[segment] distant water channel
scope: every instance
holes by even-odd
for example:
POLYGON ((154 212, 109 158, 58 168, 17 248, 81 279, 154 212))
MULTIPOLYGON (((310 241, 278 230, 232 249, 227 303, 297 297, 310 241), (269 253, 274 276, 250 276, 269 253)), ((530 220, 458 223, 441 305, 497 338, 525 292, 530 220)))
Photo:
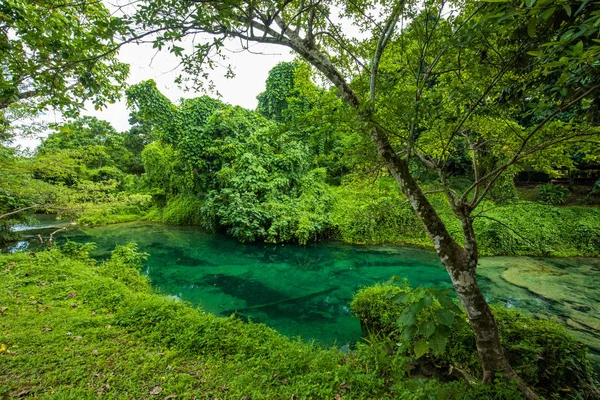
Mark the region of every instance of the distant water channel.
MULTIPOLYGON (((91 228, 60 225, 53 221, 44 220, 41 228, 46 232, 54 226, 67 226, 67 230, 58 234, 60 241, 94 242, 99 246, 92 256, 99 258, 108 257, 115 245, 136 242, 140 250, 150 254, 144 269, 158 291, 180 298, 215 314, 228 315, 236 311, 244 318, 266 324, 286 335, 315 341, 326 346, 335 345, 341 347, 359 341, 361 333, 358 320, 352 316, 348 303, 359 288, 388 280, 393 276, 407 278, 412 285, 451 287, 449 277, 433 251, 393 245, 362 246, 331 242, 300 246, 292 245, 242 244, 226 236, 206 233, 197 228, 145 223, 133 223, 91 228)), ((600 276, 600 259, 560 258, 496 257, 482 260, 479 275, 482 289, 489 301, 520 309, 531 315, 556 316, 563 324, 600 354, 600 289, 597 283, 600 276)), ((5 251, 25 250, 36 245, 37 230, 27 231, 28 227, 21 227, 31 239, 10 245, 5 251)))

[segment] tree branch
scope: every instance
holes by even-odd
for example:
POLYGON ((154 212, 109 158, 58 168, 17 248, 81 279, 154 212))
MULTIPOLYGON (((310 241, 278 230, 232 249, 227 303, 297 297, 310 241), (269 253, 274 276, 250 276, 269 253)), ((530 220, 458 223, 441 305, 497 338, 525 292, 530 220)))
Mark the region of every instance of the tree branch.
POLYGON ((0 215, 0 219, 4 218, 8 216, 16 214, 26 210, 35 208, 41 206, 38 204, 35 205, 26 207, 18 209, 14 211, 0 215))
POLYGON ((380 60, 383 53, 394 31, 403 7, 404 5, 404 1, 400 1, 393 10, 385 26, 380 35, 375 51, 372 62, 370 82, 370 89, 371 113, 374 113, 375 109, 376 82, 380 60))

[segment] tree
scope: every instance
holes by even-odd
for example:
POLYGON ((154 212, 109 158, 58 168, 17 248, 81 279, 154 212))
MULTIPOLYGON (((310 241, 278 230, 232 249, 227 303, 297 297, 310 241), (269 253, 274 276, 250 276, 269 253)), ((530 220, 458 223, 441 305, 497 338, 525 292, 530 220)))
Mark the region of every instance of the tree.
POLYGON ((82 164, 91 169, 114 166, 124 170, 132 154, 125 145, 125 134, 119 133, 114 129, 110 123, 90 116, 83 116, 56 127, 56 131, 52 133, 37 147, 37 156, 46 155, 62 151, 70 151, 82 164))
POLYGON ((114 50, 118 47, 114 36, 123 29, 122 20, 112 16, 107 8, 100 2, 94 1, 69 3, 50 0, 32 1, 5 0, 0 5, 0 68, 3 72, 0 78, 0 111, 4 114, 8 107, 26 104, 27 111, 33 113, 52 107, 71 113, 82 105, 85 100, 91 100, 97 108, 116 100, 125 84, 129 69, 127 65, 118 61, 114 50))
MULTIPOLYGON (((490 4, 465 0, 450 3, 444 0, 392 1, 275 0, 271 1, 236 0, 220 1, 200 0, 183 2, 157 0, 143 3, 129 22, 136 23, 139 35, 159 30, 155 45, 160 48, 167 46, 176 54, 181 54, 185 71, 194 73, 191 79, 201 79, 200 71, 205 60, 219 56, 228 39, 237 37, 246 48, 251 41, 289 47, 333 84, 341 98, 355 111, 362 121, 360 129, 371 138, 378 153, 425 227, 473 326, 485 382, 490 382, 497 371, 509 380, 518 379, 503 354, 494 317, 477 284, 476 269, 478 260, 477 241, 473 228, 474 213, 501 177, 517 164, 564 143, 598 134, 598 129, 585 125, 555 122, 555 116, 574 106, 591 102, 600 85, 593 79, 583 79, 582 71, 598 71, 598 46, 593 44, 598 37, 590 2, 574 2, 490 0, 490 4), (414 161, 439 175, 439 184, 462 227, 463 239, 460 243, 452 237, 408 167, 414 161), (459 137, 467 143, 473 166, 473 182, 460 194, 448 179, 448 160, 455 154, 459 137), (548 112, 546 117, 532 125, 521 126, 509 118, 516 100, 529 104, 532 113, 548 112), (184 37, 199 33, 213 34, 213 41, 196 45, 189 54, 175 44, 184 37), (561 42, 579 18, 591 23, 582 34, 588 39, 572 45, 561 42), (551 59, 563 66, 562 56, 572 53, 575 66, 558 71, 543 65, 551 59), (359 28, 364 39, 351 36, 346 28, 351 25, 359 28), (556 87, 551 96, 539 92, 540 80, 547 84, 545 93, 556 87), (503 104, 502 95, 510 95, 512 102, 503 104), (553 2, 563 7, 548 7, 553 2), (544 34, 536 35, 539 27, 544 34)), ((538 397, 519 380, 521 391, 529 398, 538 397)))
POLYGON ((279 63, 268 74, 265 91, 257 96, 258 102, 257 111, 269 119, 279 122, 281 130, 308 145, 315 168, 326 168, 329 182, 339 183, 344 175, 352 170, 357 170, 361 164, 377 170, 381 163, 376 161, 377 155, 370 146, 370 140, 354 129, 358 122, 355 114, 337 95, 336 90, 326 90, 317 86, 312 80, 312 72, 307 64, 296 61, 279 63))
POLYGON ((156 201, 172 200, 172 209, 178 209, 179 221, 203 226, 211 230, 224 230, 240 241, 295 242, 305 243, 332 230, 328 212, 332 203, 325 184, 325 170, 312 168, 309 147, 292 134, 280 130, 276 123, 255 112, 227 105, 207 96, 182 100, 179 105, 174 105, 158 91, 153 81, 144 81, 127 89, 128 102, 138 120, 151 128, 160 140, 143 151, 147 182, 157 190, 153 190, 156 201))

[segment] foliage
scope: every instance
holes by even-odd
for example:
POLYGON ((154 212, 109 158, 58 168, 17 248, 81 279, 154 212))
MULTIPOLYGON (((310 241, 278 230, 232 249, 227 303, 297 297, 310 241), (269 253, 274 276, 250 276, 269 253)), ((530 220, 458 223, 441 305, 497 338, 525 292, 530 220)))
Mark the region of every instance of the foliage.
POLYGON ((129 69, 127 65, 119 62, 114 51, 117 44, 115 36, 124 31, 122 21, 112 15, 101 2, 88 2, 58 6, 52 1, 20 1, 9 0, 1 2, 0 11, 2 22, 0 26, 0 63, 3 73, 0 79, 0 112, 4 113, 9 106, 25 107, 33 113, 45 110, 48 106, 71 112, 82 106, 84 101, 88 99, 98 108, 117 99, 120 91, 125 84, 129 69))
POLYGON ((300 114, 307 112, 311 107, 309 95, 302 92, 302 83, 307 81, 310 85, 310 79, 306 79, 309 74, 309 67, 305 64, 297 62, 284 62, 278 64, 270 70, 266 83, 266 88, 264 92, 260 93, 257 97, 258 102, 257 111, 268 119, 280 122, 287 122, 294 119, 300 114))
POLYGON ((127 194, 123 192, 111 193, 100 192, 103 197, 100 201, 96 200, 87 201, 83 201, 79 195, 81 192, 77 191, 77 196, 71 198, 72 203, 65 203, 70 207, 61 213, 62 217, 69 216, 77 218, 79 223, 92 226, 134 221, 146 218, 148 212, 152 204, 152 198, 150 195, 134 194, 127 194))
MULTIPOLYGON (((401 286, 388 284, 364 288, 355 294, 351 307, 371 334, 370 340, 378 344, 392 338, 399 344, 392 354, 393 358, 411 348, 414 359, 418 359, 428 354, 438 367, 447 366, 464 369, 475 377, 482 375, 472 330, 465 317, 464 312, 453 300, 445 295, 445 291, 420 287, 412 290, 405 281, 401 286), (439 328, 442 328, 442 341, 435 340, 439 328)), ((494 306, 494 313, 497 319, 503 347, 509 361, 520 377, 537 390, 551 397, 582 398, 593 398, 597 391, 593 370, 587 356, 587 347, 570 336, 558 322, 544 319, 535 320, 516 311, 494 306)), ((482 388, 482 394, 489 390, 504 398, 498 388, 482 388)), ((509 389, 504 395, 514 393, 514 389, 509 389)))
POLYGON ((344 175, 352 171, 356 172, 369 168, 376 158, 371 142, 355 128, 358 123, 355 116, 334 91, 320 88, 312 82, 313 74, 307 64, 297 62, 282 63, 276 65, 269 73, 265 91, 259 94, 257 111, 268 118, 281 124, 280 129, 307 146, 313 168, 327 168, 328 181, 339 184, 344 175))
POLYGON ((350 183, 341 186, 334 191, 335 197, 332 219, 338 231, 339 238, 349 243, 377 243, 390 242, 426 246, 430 244, 421 222, 418 219, 393 181, 384 178, 377 181, 376 185, 371 185, 358 183, 354 184, 350 183))
POLYGON ((186 181, 185 171, 182 167, 178 153, 171 145, 156 141, 146 146, 141 154, 144 171, 143 179, 145 185, 159 206, 164 206, 168 198, 179 193, 186 192, 186 181))
POLYGON ((565 202, 569 194, 568 190, 564 188, 559 186, 554 186, 553 182, 548 182, 550 183, 543 184, 538 187, 539 192, 539 196, 542 201, 549 204, 561 204, 565 202))
MULTIPOLYGON (((119 133, 107 122, 93 117, 85 116, 73 120, 56 127, 55 132, 51 133, 38 147, 36 151, 37 169, 42 176, 50 163, 48 159, 55 154, 62 154, 73 159, 72 163, 77 164, 81 169, 82 165, 91 170, 109 167, 114 167, 125 173, 132 173, 135 168, 135 157, 140 155, 143 147, 138 142, 143 142, 143 138, 134 139, 134 134, 129 132, 119 133)), ((63 166, 66 162, 61 160, 56 165, 63 166)))
POLYGON ((63 197, 59 189, 45 182, 35 179, 30 168, 20 155, 13 150, 0 145, 0 215, 10 214, 0 218, 0 243, 16 240, 20 237, 19 233, 12 231, 12 226, 18 223, 28 222, 30 214, 37 209, 42 210, 46 208, 51 208, 62 201, 63 197))
POLYGON ((184 195, 181 195, 170 198, 166 206, 159 211, 154 211, 149 217, 148 219, 169 224, 182 225, 188 225, 211 226, 212 221, 206 222, 203 217, 202 210, 203 203, 194 196, 184 195))
MULTIPOLYGON (((191 397, 198 394, 229 399, 244 398, 333 398, 337 395, 361 399, 392 397, 385 384, 354 355, 289 339, 262 325, 243 322, 233 318, 219 318, 168 297, 153 293, 147 279, 138 273, 142 256, 132 245, 118 247, 107 261, 98 264, 83 256, 89 249, 69 243, 62 254, 57 248, 37 253, 34 257, 24 253, 0 256, 0 350, 0 396, 13 396, 27 389, 31 395, 42 397, 74 396, 79 397, 114 396, 128 398, 151 397, 153 393, 191 397)), ((395 394, 415 399, 436 397, 439 383, 395 381, 395 394)))
POLYGON ((461 310, 448 295, 451 291, 434 288, 419 287, 413 290, 405 280, 401 285, 378 285, 361 289, 354 297, 351 306, 354 313, 361 321, 365 329, 369 334, 391 336, 397 343, 400 352, 408 356, 413 356, 417 359, 429 353, 436 355, 444 354, 451 332, 464 323, 464 316, 461 310))
MULTIPOLYGON (((484 202, 477 211, 478 215, 473 222, 481 255, 535 255, 539 256, 548 255, 564 257, 573 256, 598 256, 600 247, 596 245, 600 236, 600 215, 597 208, 581 206, 559 207, 529 202, 499 204, 491 202, 484 202)), ((432 247, 422 224, 413 213, 405 198, 389 180, 381 179, 373 185, 363 184, 346 184, 334 189, 335 199, 331 218, 337 230, 336 236, 341 240, 352 243, 396 243, 432 247)), ((453 236, 458 242, 463 238, 460 226, 451 214, 451 210, 442 193, 436 193, 428 196, 453 236)))
POLYGON ((156 90, 154 82, 144 82, 130 88, 127 93, 137 118, 152 126, 161 142, 147 146, 142 155, 147 173, 146 178, 159 205, 168 203, 159 220, 199 224, 210 230, 224 230, 241 241, 298 242, 303 243, 326 235, 329 228, 328 211, 331 206, 323 170, 310 170, 309 148, 290 133, 279 131, 274 123, 256 113, 223 104, 207 97, 186 100, 176 107, 156 90))
MULTIPOLYGON (((515 310, 510 310, 500 307, 493 307, 494 314, 498 323, 504 350, 508 360, 520 377, 542 393, 552 396, 571 398, 595 398, 598 394, 597 383, 594 379, 594 371, 587 357, 588 348, 568 334, 566 330, 557 321, 542 319, 532 319, 515 310)), ((474 343, 471 329, 466 327, 453 334, 451 347, 448 354, 448 360, 455 365, 459 365, 477 373, 481 368, 478 361, 473 355, 474 343)))
MULTIPOLYGON (((59 126, 40 144, 33 157, 11 156, 6 176, 6 193, 25 205, 39 204, 38 210, 57 213, 64 217, 80 218, 82 223, 92 225, 130 221, 142 218, 151 205, 151 196, 140 193, 139 178, 126 172, 135 172, 135 157, 141 158, 141 148, 137 146, 130 149, 127 144, 128 133, 119 133, 107 122, 91 117, 81 117, 59 126), (32 194, 27 195, 23 187, 30 187, 32 194), (25 197, 32 195, 37 199, 35 203, 25 197)), ((9 207, 17 208, 14 199, 9 207)))

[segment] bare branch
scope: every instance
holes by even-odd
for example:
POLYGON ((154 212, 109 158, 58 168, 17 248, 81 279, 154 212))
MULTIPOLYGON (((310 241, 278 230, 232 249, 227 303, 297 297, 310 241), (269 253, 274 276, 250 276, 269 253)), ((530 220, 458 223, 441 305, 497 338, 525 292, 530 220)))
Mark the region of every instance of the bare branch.
POLYGON ((400 1, 394 8, 384 28, 381 33, 377 44, 372 62, 370 82, 370 89, 371 111, 374 114, 375 106, 375 99, 376 81, 381 57, 394 31, 403 7, 404 5, 404 1, 400 1))
POLYGON ((38 207, 42 206, 38 204, 35 205, 26 207, 15 210, 11 212, 0 215, 0 219, 4 218, 8 216, 16 214, 26 210, 32 209, 38 207))

